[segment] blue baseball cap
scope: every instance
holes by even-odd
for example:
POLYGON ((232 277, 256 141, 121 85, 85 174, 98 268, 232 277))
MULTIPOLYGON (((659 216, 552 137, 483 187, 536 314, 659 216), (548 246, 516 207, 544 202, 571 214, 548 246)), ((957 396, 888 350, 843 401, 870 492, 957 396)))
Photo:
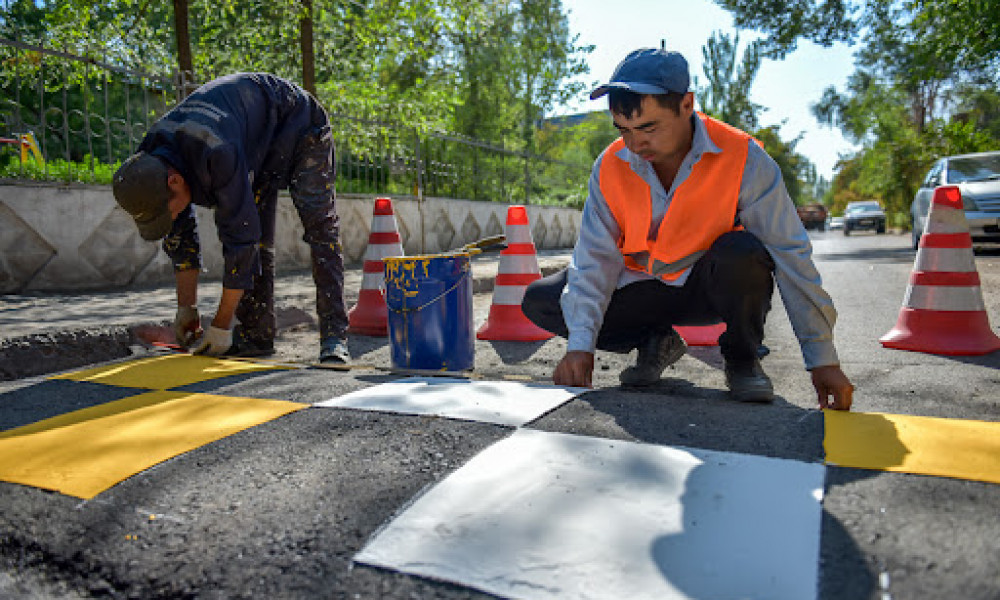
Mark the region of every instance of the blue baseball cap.
POLYGON ((687 61, 680 53, 663 49, 643 48, 631 52, 618 64, 609 82, 594 89, 590 95, 592 100, 602 97, 614 89, 623 89, 642 94, 665 94, 671 92, 684 93, 688 91, 690 81, 687 61))

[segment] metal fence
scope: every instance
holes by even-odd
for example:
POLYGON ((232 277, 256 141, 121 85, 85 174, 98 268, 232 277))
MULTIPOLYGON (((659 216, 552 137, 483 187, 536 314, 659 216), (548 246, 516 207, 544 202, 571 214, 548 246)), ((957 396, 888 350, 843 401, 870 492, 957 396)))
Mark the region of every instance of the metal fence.
POLYGON ((7 149, 1 156, 4 176, 94 182, 100 180, 101 165, 108 166, 128 156, 150 125, 177 100, 176 86, 173 79, 117 67, 107 62, 34 46, 14 40, 0 39, 0 133, 7 142, 7 149), (23 153, 16 151, 22 135, 32 134, 44 159, 42 165, 33 160, 21 160, 23 153))
MULTIPOLYGON (((182 82, 175 76, 153 75, 115 66, 106 59, 98 60, 0 38, 0 140, 0 177, 100 183, 109 181, 115 165, 134 150, 152 123, 180 99, 182 82), (21 148, 28 133, 32 134, 44 159, 41 165, 21 148)), ((331 116, 337 153, 337 188, 340 193, 407 195, 417 198, 436 197, 518 203, 580 204, 588 169, 523 151, 447 133, 427 132, 385 121, 337 114, 331 116)))

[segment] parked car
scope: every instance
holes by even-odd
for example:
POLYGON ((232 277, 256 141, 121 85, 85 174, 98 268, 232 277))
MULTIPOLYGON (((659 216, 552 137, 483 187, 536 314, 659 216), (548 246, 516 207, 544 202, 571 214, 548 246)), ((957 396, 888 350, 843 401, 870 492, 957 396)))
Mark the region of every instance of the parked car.
POLYGON ((848 203, 845 210, 843 231, 845 236, 849 236, 852 231, 867 230, 874 230, 878 235, 886 232, 886 216, 880 204, 876 201, 857 201, 848 203))
POLYGON ((821 204, 806 204, 808 205, 797 206, 796 209, 800 219, 807 230, 814 229, 821 231, 825 230, 828 212, 825 206, 821 204))
POLYGON ((827 227, 830 230, 844 230, 844 216, 837 216, 828 218, 827 227))
POLYGON ((1000 241, 1000 151, 988 152, 950 156, 939 159, 928 172, 911 205, 912 244, 915 250, 919 245, 919 240, 926 227, 927 216, 935 187, 954 184, 960 190, 967 223, 974 241, 1000 241))

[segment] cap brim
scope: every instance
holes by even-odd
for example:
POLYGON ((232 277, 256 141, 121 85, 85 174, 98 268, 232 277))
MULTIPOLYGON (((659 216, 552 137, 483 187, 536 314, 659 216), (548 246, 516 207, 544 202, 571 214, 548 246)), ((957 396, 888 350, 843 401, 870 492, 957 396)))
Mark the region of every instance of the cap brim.
POLYGON ((640 94, 666 94, 669 90, 662 87, 646 83, 636 82, 610 82, 600 86, 592 91, 590 95, 590 100, 595 100, 607 94, 613 89, 619 89, 628 90, 640 94))
POLYGON ((167 235, 171 229, 173 221, 169 211, 165 210, 151 220, 142 222, 136 221, 137 227, 142 238, 148 241, 153 241, 161 239, 167 235))

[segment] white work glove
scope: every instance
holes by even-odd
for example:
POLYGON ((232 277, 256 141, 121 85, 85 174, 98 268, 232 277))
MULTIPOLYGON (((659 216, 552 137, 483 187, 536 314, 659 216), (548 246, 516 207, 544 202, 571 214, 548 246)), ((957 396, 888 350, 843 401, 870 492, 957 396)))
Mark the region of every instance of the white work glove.
POLYGON ((232 329, 224 329, 210 326, 204 333, 198 342, 190 351, 194 354, 204 354, 210 356, 219 356, 226 352, 232 345, 233 334, 232 329))
POLYGON ((173 329, 175 334, 175 338, 178 344, 186 348, 190 346, 202 334, 202 330, 199 313, 196 306, 178 306, 173 325, 173 329))

